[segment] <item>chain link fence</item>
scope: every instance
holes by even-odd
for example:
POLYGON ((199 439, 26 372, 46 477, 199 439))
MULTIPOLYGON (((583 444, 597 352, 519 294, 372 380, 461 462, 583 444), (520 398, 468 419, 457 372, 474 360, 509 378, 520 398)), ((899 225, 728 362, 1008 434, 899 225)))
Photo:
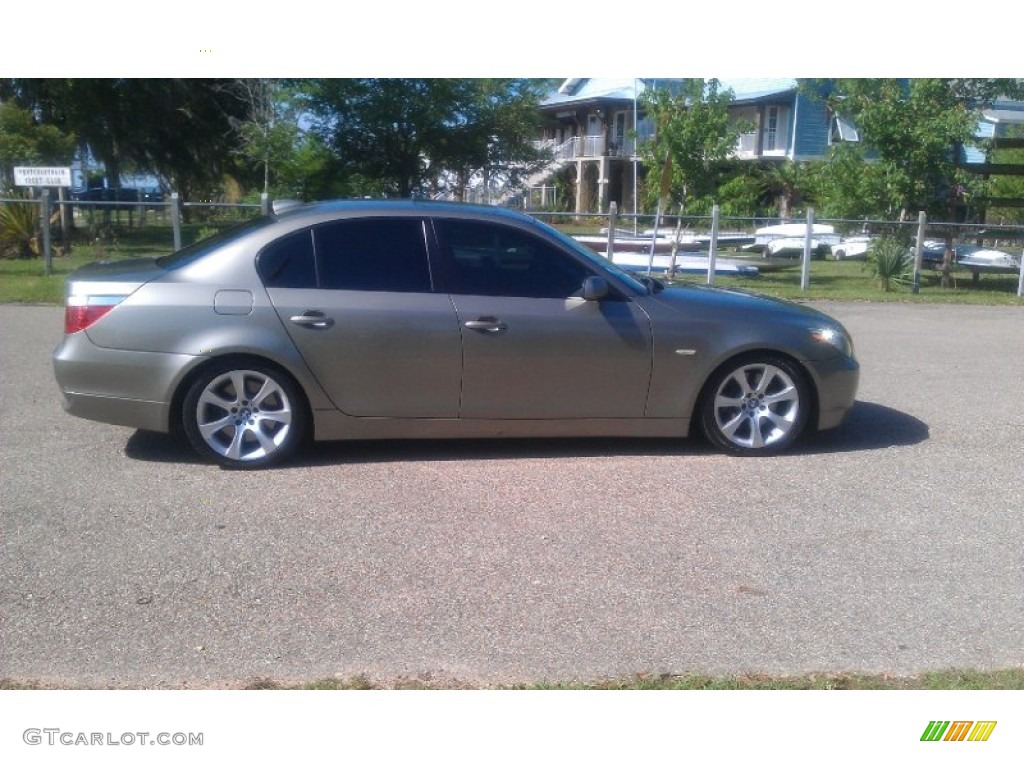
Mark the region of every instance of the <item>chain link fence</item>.
POLYGON ((863 262, 863 278, 888 279, 908 284, 915 293, 922 284, 940 281, 944 272, 948 281, 977 283, 998 276, 1009 291, 1024 297, 1024 227, 930 222, 922 215, 915 221, 892 221, 863 219, 817 219, 811 209, 805 218, 790 220, 712 216, 643 215, 619 214, 613 208, 608 214, 533 212, 535 217, 558 228, 620 266, 647 274, 698 275, 711 285, 721 278, 768 276, 797 283, 806 291, 817 274, 842 268, 827 267, 816 262, 863 262))
MULTIPOLYGON (((896 252, 886 270, 899 282, 909 283, 913 290, 945 273, 946 280, 978 282, 997 277, 1019 296, 1024 296, 1024 228, 1015 226, 928 222, 923 215, 916 221, 902 222, 862 219, 816 219, 810 210, 806 218, 784 222, 772 219, 713 216, 646 215, 618 214, 614 205, 608 214, 536 212, 530 214, 555 226, 625 268, 646 273, 701 278, 712 284, 722 278, 750 278, 771 275, 773 279, 798 283, 801 290, 807 290, 814 279, 830 279, 814 262, 862 261, 877 279, 884 244, 895 244, 896 252)), ((217 201, 182 201, 176 193, 166 196, 146 195, 140 190, 103 190, 111 194, 88 199, 55 199, 46 191, 36 199, 0 198, 0 208, 19 213, 22 236, 31 242, 31 252, 43 257, 46 275, 51 273, 54 250, 66 254, 78 243, 104 243, 107 239, 142 240, 156 252, 177 250, 220 229, 269 212, 271 200, 264 194, 259 203, 232 203, 217 201)))
POLYGON ((169 252, 230 226, 270 211, 269 197, 263 194, 259 203, 233 203, 217 201, 182 201, 176 192, 168 196, 148 194, 133 190, 89 190, 90 194, 77 197, 52 196, 48 189, 35 198, 0 197, 0 211, 5 211, 9 225, 3 229, 12 248, 19 239, 24 247, 43 258, 45 274, 51 274, 54 252, 68 253, 77 245, 97 243, 101 245, 115 241, 143 241, 156 251, 169 252))

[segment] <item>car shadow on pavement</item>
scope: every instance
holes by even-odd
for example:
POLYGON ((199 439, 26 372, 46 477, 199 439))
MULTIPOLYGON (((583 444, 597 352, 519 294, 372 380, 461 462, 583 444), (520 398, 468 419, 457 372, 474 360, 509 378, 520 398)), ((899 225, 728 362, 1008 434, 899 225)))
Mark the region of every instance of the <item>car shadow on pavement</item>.
MULTIPOLYGON (((309 445, 282 467, 323 466, 351 463, 379 463, 417 461, 443 461, 620 457, 639 456, 697 456, 718 454, 701 436, 688 439, 657 438, 550 438, 439 439, 332 441, 309 445)), ((917 444, 929 438, 929 426, 912 416, 879 404, 857 401, 841 427, 805 437, 789 453, 797 455, 860 451, 917 444)), ((165 463, 204 464, 183 437, 139 430, 128 439, 125 452, 132 460, 165 463)))
POLYGON ((792 451, 797 454, 809 454, 862 451, 919 444, 929 438, 929 426, 915 417, 892 408, 875 403, 856 401, 843 423, 839 427, 807 436, 792 451))
POLYGON ((162 463, 204 464, 205 463, 193 449, 183 434, 170 434, 141 430, 137 430, 129 437, 125 446, 125 455, 132 460, 162 463))

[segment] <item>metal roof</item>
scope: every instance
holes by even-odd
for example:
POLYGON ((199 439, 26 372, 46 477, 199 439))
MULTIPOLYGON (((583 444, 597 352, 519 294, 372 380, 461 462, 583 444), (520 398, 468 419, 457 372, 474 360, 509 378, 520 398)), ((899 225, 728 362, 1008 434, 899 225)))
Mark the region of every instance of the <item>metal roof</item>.
POLYGON ((597 99, 614 99, 630 101, 644 92, 647 88, 642 79, 634 78, 569 78, 564 81, 560 87, 541 102, 541 106, 548 106, 591 101, 597 99))
POLYGON ((729 79, 720 81, 722 90, 732 89, 734 101, 751 101, 771 97, 785 95, 796 91, 798 86, 797 80, 790 78, 751 78, 749 79, 729 79))
MULTIPOLYGON (((659 79, 647 78, 566 78, 559 87, 541 102, 541 106, 553 106, 594 101, 599 99, 632 100, 651 88, 657 88, 681 82, 678 78, 659 79)), ((797 90, 797 80, 792 78, 749 78, 741 79, 720 80, 722 89, 732 89, 735 102, 751 101, 790 94, 797 90)))

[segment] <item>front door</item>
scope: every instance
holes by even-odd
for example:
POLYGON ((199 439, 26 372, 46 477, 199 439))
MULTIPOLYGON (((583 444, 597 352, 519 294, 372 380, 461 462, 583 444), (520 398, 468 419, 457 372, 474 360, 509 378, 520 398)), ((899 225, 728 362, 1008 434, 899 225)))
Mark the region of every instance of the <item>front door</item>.
POLYGON ((463 364, 461 417, 519 419, 586 418, 623 418, 644 416, 651 370, 652 348, 648 315, 625 296, 612 295, 601 301, 586 301, 580 295, 585 278, 595 272, 582 260, 537 235, 499 224, 451 220, 436 220, 448 289, 458 315, 463 342, 463 364))

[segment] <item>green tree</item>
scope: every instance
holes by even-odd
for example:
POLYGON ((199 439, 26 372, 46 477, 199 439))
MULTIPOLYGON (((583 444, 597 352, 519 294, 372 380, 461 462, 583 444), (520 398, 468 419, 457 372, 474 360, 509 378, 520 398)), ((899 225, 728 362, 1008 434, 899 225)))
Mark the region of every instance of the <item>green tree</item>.
POLYGON ((807 163, 799 163, 789 160, 771 163, 761 169, 761 180, 762 190, 777 204, 780 219, 789 219, 794 208, 800 206, 807 198, 812 198, 817 179, 816 169, 807 163))
POLYGON ((852 219, 865 217, 890 220, 898 218, 901 213, 900 195, 890 182, 890 177, 900 175, 890 167, 867 159, 861 147, 848 143, 834 146, 831 151, 828 160, 820 164, 815 185, 817 205, 821 214, 827 217, 852 219))
MULTIPOLYGON (((874 191, 886 195, 885 206, 899 210, 902 219, 918 210, 925 210, 931 218, 952 222, 961 221, 971 200, 984 192, 984 181, 965 171, 961 164, 962 148, 978 141, 975 136, 983 109, 1001 96, 1020 94, 1020 82, 1006 79, 852 79, 836 81, 836 89, 832 95, 832 108, 851 117, 859 130, 863 151, 871 154, 877 166, 874 191)), ((943 284, 949 284, 952 262, 952 236, 949 232, 943 274, 943 284)))
POLYGON ((461 194, 474 174, 481 174, 485 181, 501 174, 513 179, 538 156, 532 146, 539 89, 529 80, 410 79, 388 78, 302 81, 306 107, 313 118, 313 129, 334 152, 344 175, 358 183, 362 194, 408 196, 448 190, 461 194))
POLYGON ((679 206, 687 212, 705 213, 711 209, 718 188, 734 165, 732 158, 740 134, 745 130, 745 125, 731 124, 727 110, 732 98, 732 92, 721 88, 719 80, 685 80, 678 90, 652 89, 642 96, 647 113, 654 119, 655 131, 653 139, 641 146, 643 159, 649 168, 660 169, 661 181, 657 186, 651 185, 648 192, 664 199, 665 205, 679 206))
POLYGON ((231 122, 239 141, 234 151, 246 169, 258 171, 260 179, 258 183, 263 192, 278 197, 306 199, 321 189, 325 173, 331 162, 330 153, 319 137, 301 127, 301 93, 281 80, 265 79, 238 80, 233 90, 246 107, 247 116, 243 119, 233 117, 231 122))
POLYGON ((76 148, 75 137, 52 125, 38 124, 31 112, 12 103, 0 103, 0 191, 9 191, 13 186, 13 167, 21 165, 69 165, 76 148))
POLYGON ((232 168, 232 118, 246 119, 248 106, 235 90, 238 81, 207 79, 82 79, 14 79, 0 82, 0 98, 6 97, 34 114, 42 124, 67 126, 104 166, 115 184, 122 171, 128 169, 148 170, 161 176, 167 185, 187 195, 215 184, 232 168))
MULTIPOLYGON (((987 220, 997 223, 1022 223, 1022 209, 1017 206, 1004 205, 1000 201, 1006 199, 1024 199, 1024 176, 999 175, 991 180, 990 193, 995 202, 987 208, 987 220)), ((1024 147, 996 148, 991 159, 992 163, 1014 165, 1024 165, 1024 147)), ((1018 141, 1024 139, 1024 128, 1016 126, 1010 129, 1006 138, 1018 141)))

